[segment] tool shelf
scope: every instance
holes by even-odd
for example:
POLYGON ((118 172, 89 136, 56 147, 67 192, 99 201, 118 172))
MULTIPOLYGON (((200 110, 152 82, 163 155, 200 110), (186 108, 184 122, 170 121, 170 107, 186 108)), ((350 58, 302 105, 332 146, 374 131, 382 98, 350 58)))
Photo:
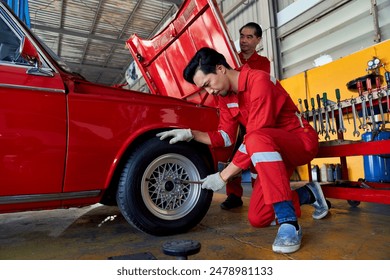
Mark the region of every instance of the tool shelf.
MULTIPOLYGON (((347 157, 371 155, 390 155, 390 140, 383 140, 366 142, 361 140, 357 141, 347 140, 344 139, 344 133, 338 130, 340 126, 338 116, 338 103, 329 104, 326 112, 330 115, 330 106, 334 106, 334 111, 337 130, 337 140, 320 141, 318 154, 315 158, 339 157, 342 171, 341 181, 320 183, 324 193, 327 198, 344 199, 352 206, 356 206, 361 202, 368 202, 390 204, 390 182, 368 182, 363 179, 356 181, 351 181, 348 176, 347 157)), ((383 96, 381 102, 384 108, 388 108, 383 104, 387 104, 386 94, 387 88, 374 89, 371 93, 374 106, 378 105, 378 92, 383 92, 383 96)), ((351 99, 347 99, 340 102, 344 119, 348 113, 352 114, 351 103, 351 99)), ((361 112, 362 102, 361 96, 355 97, 356 101, 355 105, 357 112, 361 112)), ((313 120, 313 111, 309 110, 305 115, 311 123, 313 120)), ((368 91, 362 94, 366 99, 366 106, 369 113, 368 91)), ((311 162, 308 166, 309 181, 312 181, 311 170, 311 162)), ((325 114, 325 109, 323 106, 321 109, 322 114, 325 114)), ((318 107, 316 113, 318 117, 318 107)))

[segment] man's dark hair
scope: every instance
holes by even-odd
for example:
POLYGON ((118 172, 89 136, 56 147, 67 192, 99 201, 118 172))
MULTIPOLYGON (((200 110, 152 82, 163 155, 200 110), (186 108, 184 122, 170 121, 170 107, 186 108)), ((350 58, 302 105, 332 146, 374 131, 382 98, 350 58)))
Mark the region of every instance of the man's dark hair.
POLYGON ((250 22, 246 24, 239 29, 239 33, 241 34, 242 29, 245 28, 251 28, 255 30, 255 36, 260 37, 261 39, 262 35, 262 30, 259 24, 258 24, 254 22, 250 22))
POLYGON ((183 76, 186 81, 190 83, 195 84, 193 78, 197 70, 201 70, 206 75, 210 73, 216 73, 216 65, 223 65, 228 69, 232 69, 230 65, 227 63, 226 59, 222 54, 211 48, 204 47, 199 49, 193 57, 185 68, 183 72, 183 76))

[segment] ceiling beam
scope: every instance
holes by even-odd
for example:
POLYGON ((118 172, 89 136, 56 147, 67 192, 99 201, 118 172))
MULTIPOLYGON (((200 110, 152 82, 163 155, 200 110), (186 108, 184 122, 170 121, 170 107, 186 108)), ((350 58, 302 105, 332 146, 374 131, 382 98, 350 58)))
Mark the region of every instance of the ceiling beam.
POLYGON ((125 45, 126 41, 127 40, 109 38, 92 34, 88 34, 72 30, 68 30, 63 28, 58 28, 41 25, 37 24, 33 24, 32 27, 33 30, 40 30, 47 31, 60 34, 67 35, 88 39, 100 41, 107 43, 109 43, 121 45, 125 45))
MULTIPOLYGON (((60 5, 60 12, 61 10, 59 21, 59 27, 62 28, 63 28, 64 9, 65 8, 64 4, 64 0, 61 0, 60 5)), ((62 35, 60 34, 58 34, 57 53, 60 57, 62 53, 62 35)))
MULTIPOLYGON (((98 4, 95 12, 95 16, 91 25, 90 28, 89 34, 93 34, 96 27, 96 22, 97 24, 98 18, 100 13, 103 0, 100 0, 98 4)), ((85 43, 83 53, 81 57, 81 62, 83 63, 85 59, 86 54, 89 46, 90 40, 91 39, 87 39, 87 42, 85 43)))
POLYGON ((174 4, 178 6, 180 6, 183 2, 183 0, 165 0, 165 2, 169 2, 174 4))
MULTIPOLYGON (((143 3, 144 0, 138 0, 132 11, 129 15, 120 33, 117 37, 119 39, 121 38, 125 31, 125 29, 132 21, 139 8, 143 3)), ((111 46, 111 48, 105 61, 103 65, 101 66, 105 67, 109 62, 112 56, 113 51, 115 50, 115 46, 111 46)), ((101 72, 97 79, 98 81, 102 75, 102 73, 101 72)))
POLYGON ((105 72, 109 72, 118 74, 122 74, 123 73, 123 69, 121 68, 116 68, 104 67, 95 65, 85 64, 74 63, 66 62, 67 65, 72 69, 81 68, 84 70, 89 70, 105 72))
MULTIPOLYGON (((168 19, 170 19, 172 15, 176 13, 178 9, 178 7, 174 5, 173 4, 164 16, 163 16, 159 22, 155 27, 150 33, 148 37, 148 39, 152 38, 168 21, 168 19)), ((134 59, 130 56, 130 59, 128 64, 124 67, 122 75, 118 77, 115 81, 115 84, 123 82, 120 80, 126 80, 125 75, 127 70, 130 66, 134 59)))

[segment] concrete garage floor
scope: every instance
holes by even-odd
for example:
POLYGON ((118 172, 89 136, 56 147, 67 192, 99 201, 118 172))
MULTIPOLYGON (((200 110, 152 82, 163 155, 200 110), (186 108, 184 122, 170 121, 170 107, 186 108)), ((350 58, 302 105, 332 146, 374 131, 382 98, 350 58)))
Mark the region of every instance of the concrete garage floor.
POLYGON ((252 228, 247 221, 248 197, 244 197, 244 207, 231 211, 220 210, 219 204, 225 199, 224 193, 216 193, 209 212, 200 224, 188 233, 175 236, 163 237, 151 236, 138 231, 126 222, 116 207, 103 206, 98 204, 80 209, 70 209, 4 214, 0 215, 0 259, 19 260, 51 260, 55 259, 66 260, 97 260, 149 252, 156 258, 162 260, 175 259, 162 253, 161 247, 164 242, 177 239, 192 239, 200 242, 202 247, 199 253, 188 258, 194 260, 253 260, 257 259, 274 260, 386 260, 390 259, 390 205, 362 203, 356 208, 351 208, 346 201, 330 199, 333 208, 325 219, 318 221, 312 219, 311 215, 313 207, 309 206, 302 207, 302 216, 299 222, 303 228, 303 239, 301 248, 297 253, 286 255, 273 253, 271 247, 277 231, 277 226, 260 229, 252 228))

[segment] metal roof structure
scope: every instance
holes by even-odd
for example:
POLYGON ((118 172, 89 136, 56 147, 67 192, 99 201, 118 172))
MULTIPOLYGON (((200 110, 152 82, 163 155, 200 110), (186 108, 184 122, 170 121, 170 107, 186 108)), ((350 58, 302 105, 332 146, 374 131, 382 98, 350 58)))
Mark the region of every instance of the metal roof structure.
POLYGON ((183 0, 49 0, 28 0, 32 31, 37 35, 75 71, 81 74, 89 81, 108 85, 113 85, 123 82, 125 78, 125 73, 129 65, 133 60, 129 51, 125 45, 126 40, 134 33, 143 38, 150 38, 168 22, 171 16, 175 13, 183 0))

